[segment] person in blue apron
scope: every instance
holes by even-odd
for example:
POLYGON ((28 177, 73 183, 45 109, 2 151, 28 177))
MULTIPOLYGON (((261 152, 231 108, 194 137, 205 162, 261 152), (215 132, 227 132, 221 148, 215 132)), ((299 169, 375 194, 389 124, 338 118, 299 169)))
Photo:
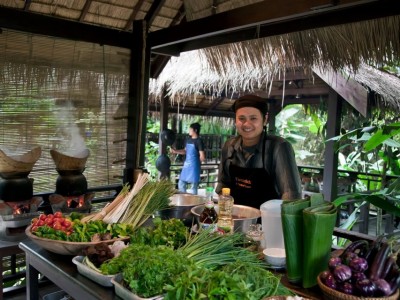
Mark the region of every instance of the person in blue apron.
POLYGON ((189 128, 189 137, 185 143, 185 148, 180 150, 171 149, 171 153, 176 154, 181 154, 186 156, 182 170, 179 177, 178 188, 180 192, 185 193, 187 192, 187 187, 190 183, 192 186, 192 193, 197 195, 200 180, 201 166, 201 162, 205 161, 204 143, 200 137, 199 138, 201 126, 199 123, 192 123, 189 128))
POLYGON ((300 177, 296 163, 293 149, 290 143, 281 137, 266 134, 266 128, 268 113, 268 106, 266 100, 254 95, 245 95, 236 100, 232 108, 235 112, 235 123, 238 135, 226 141, 222 149, 221 159, 219 167, 218 182, 215 193, 220 193, 224 187, 230 188, 234 203, 254 207, 259 209, 262 204, 269 200, 274 199, 292 200, 301 198, 301 184, 300 177))

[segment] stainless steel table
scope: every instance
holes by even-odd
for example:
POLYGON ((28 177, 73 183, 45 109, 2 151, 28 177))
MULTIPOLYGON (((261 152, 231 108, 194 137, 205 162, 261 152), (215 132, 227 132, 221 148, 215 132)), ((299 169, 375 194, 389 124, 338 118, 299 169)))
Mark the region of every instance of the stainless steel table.
POLYGON ((19 247, 26 253, 26 285, 27 299, 34 300, 39 300, 39 286, 38 277, 39 273, 45 276, 51 281, 75 299, 83 299, 87 300, 96 299, 102 300, 121 299, 116 296, 112 287, 108 288, 102 286, 82 275, 78 273, 76 267, 72 262, 73 256, 69 256, 52 253, 42 248, 30 240, 19 243, 19 247))

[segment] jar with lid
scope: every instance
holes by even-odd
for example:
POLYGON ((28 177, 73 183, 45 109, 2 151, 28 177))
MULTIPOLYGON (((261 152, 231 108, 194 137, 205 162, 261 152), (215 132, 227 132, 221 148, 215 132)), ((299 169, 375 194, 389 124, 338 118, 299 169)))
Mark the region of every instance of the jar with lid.
POLYGON ((213 194, 213 188, 211 187, 207 187, 206 190, 206 202, 203 210, 199 217, 200 229, 201 230, 208 230, 212 232, 216 231, 217 227, 218 215, 214 207, 213 194))
POLYGON ((222 193, 219 197, 218 204, 218 224, 217 222, 218 231, 224 234, 229 234, 233 233, 234 229, 234 225, 232 212, 233 210, 234 200, 232 196, 230 194, 230 189, 228 188, 223 188, 222 193))

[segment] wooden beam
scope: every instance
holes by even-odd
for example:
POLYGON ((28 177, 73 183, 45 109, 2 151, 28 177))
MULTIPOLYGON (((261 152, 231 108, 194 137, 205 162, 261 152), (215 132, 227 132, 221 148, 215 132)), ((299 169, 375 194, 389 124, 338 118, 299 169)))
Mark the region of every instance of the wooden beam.
POLYGON ((139 11, 144 1, 145 0, 139 0, 134 7, 132 12, 126 24, 124 29, 127 30, 131 30, 132 25, 136 18, 137 14, 139 11))
POLYGON ((283 0, 278 3, 274 0, 267 0, 250 5, 242 7, 179 25, 149 33, 149 43, 153 51, 170 55, 176 55, 181 52, 230 43, 253 39, 322 27, 343 24, 396 15, 400 13, 400 7, 396 0, 342 0, 339 5, 327 6, 333 1, 321 0, 305 0, 301 1, 283 0))
MULTIPOLYGON (((168 106, 168 113, 176 113, 191 115, 204 116, 207 110, 207 108, 190 107, 181 107, 178 109, 175 105, 174 107, 168 106)), ((234 116, 234 112, 229 110, 230 111, 222 110, 213 110, 208 113, 208 116, 223 117, 233 118, 234 116)), ((149 107, 149 111, 160 111, 160 106, 158 105, 150 104, 149 107)))
POLYGON ((350 78, 345 78, 340 74, 336 72, 332 71, 325 71, 323 72, 317 69, 313 69, 314 73, 318 75, 322 79, 336 92, 345 100, 351 105, 365 117, 367 116, 368 108, 368 93, 367 89, 360 84, 354 80, 350 78))
POLYGON ((89 10, 90 6, 92 2, 92 0, 86 0, 86 1, 83 8, 80 16, 79 19, 80 22, 83 22, 89 10))
POLYGON ((0 6, 0 27, 26 32, 63 38, 78 41, 82 41, 95 43, 103 45, 110 45, 129 49, 131 45, 133 37, 131 32, 129 32, 76 22, 35 13, 21 10, 8 8, 0 6))

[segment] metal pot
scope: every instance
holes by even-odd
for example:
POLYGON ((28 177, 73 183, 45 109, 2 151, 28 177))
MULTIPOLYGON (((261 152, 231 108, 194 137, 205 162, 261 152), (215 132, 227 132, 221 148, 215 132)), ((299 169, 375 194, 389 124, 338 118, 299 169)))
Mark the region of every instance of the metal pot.
MULTIPOLYGON (((234 204, 232 214, 233 212, 234 230, 236 232, 240 232, 247 233, 251 224, 256 224, 258 220, 261 216, 261 210, 249 206, 239 205, 235 205, 234 204)), ((199 205, 192 208, 191 211, 195 218, 198 225, 199 223, 199 217, 204 208, 204 203, 203 205, 199 205)), ((213 206, 218 214, 218 205, 213 206)))
POLYGON ((185 225, 189 227, 193 225, 194 221, 194 217, 191 211, 192 208, 198 205, 206 203, 206 198, 201 196, 190 194, 175 194, 170 198, 171 202, 171 207, 167 209, 155 212, 155 215, 160 217, 163 219, 167 219, 174 218, 182 220, 185 225))

